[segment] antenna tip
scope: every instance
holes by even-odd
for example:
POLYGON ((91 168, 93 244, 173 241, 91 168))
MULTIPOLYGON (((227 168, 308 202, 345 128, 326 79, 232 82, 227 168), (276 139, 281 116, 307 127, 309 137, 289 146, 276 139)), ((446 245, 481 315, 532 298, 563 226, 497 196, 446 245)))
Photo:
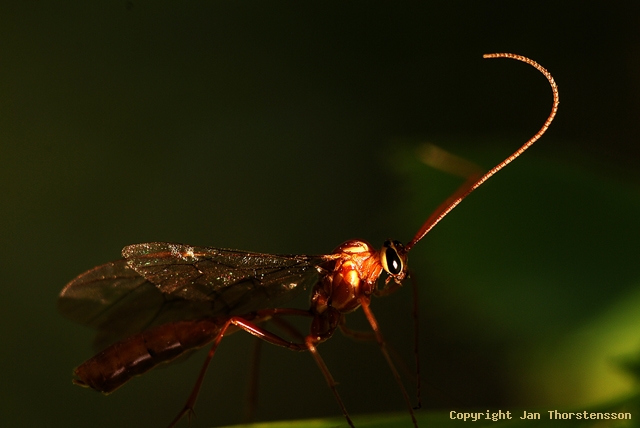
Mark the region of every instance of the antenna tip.
POLYGON ((486 53, 488 54, 483 54, 483 58, 487 59, 488 58, 508 57, 510 57, 514 56, 514 54, 504 53, 503 53, 486 53))

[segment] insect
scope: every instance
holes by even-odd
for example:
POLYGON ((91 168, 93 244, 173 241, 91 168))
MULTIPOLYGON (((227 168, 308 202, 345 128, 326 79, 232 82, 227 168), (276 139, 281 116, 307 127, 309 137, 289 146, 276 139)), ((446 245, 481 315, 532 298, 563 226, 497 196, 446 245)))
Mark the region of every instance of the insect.
POLYGON ((348 240, 326 255, 276 255, 160 242, 129 245, 122 250, 122 259, 93 268, 68 283, 59 296, 58 307, 66 317, 97 330, 95 345, 103 350, 76 368, 73 383, 109 394, 132 379, 163 363, 169 362, 188 352, 212 343, 195 385, 185 405, 169 426, 173 426, 186 415, 191 416, 207 368, 224 336, 234 331, 243 330, 269 343, 293 350, 309 352, 318 365, 349 425, 354 426, 336 387, 336 383, 316 347, 328 339, 339 329, 348 335, 376 339, 400 388, 414 425, 418 426, 409 396, 403 386, 370 306, 372 296, 385 296, 397 290, 408 275, 407 254, 424 236, 468 195, 527 149, 544 134, 557 112, 559 101, 557 85, 547 70, 528 58, 508 53, 485 54, 484 58, 509 58, 524 62, 536 68, 549 80, 553 93, 553 108, 541 129, 519 149, 482 176, 472 176, 428 217, 411 241, 404 245, 399 241, 387 240, 379 251, 363 240, 348 240), (359 308, 363 310, 372 331, 367 333, 350 331, 345 324, 345 316, 359 308), (280 305, 297 291, 311 288, 310 309, 285 308, 280 305), (298 332, 285 320, 286 315, 310 318, 310 331, 306 336, 298 332), (284 338, 261 325, 270 319, 293 334, 293 340, 284 338), (382 285, 377 283, 384 270, 386 277, 382 285))

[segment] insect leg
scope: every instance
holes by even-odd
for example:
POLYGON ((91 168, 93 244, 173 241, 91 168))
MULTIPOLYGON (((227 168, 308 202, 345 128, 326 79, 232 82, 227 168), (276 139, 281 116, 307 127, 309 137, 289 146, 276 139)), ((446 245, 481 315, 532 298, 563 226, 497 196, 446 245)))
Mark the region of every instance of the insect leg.
POLYGON ((337 385, 324 361, 318 352, 315 346, 315 338, 311 336, 307 336, 305 340, 307 348, 312 355, 334 395, 350 427, 355 428, 355 427, 335 386, 337 385))
POLYGON ((216 337, 212 346, 208 353, 197 379, 196 383, 188 399, 183 408, 175 418, 171 422, 167 428, 173 428, 182 418, 186 414, 188 414, 188 419, 190 420, 200 388, 210 362, 213 357, 218 346, 224 335, 224 334, 231 324, 229 319, 224 325, 216 337))
POLYGON ((345 336, 350 338, 354 340, 366 342, 375 341, 377 340, 374 332, 366 331, 359 331, 348 328, 344 323, 339 326, 340 330, 345 336))
POLYGON ((307 348, 312 355, 323 375, 345 417, 348 423, 352 428, 354 427, 353 423, 339 394, 336 388, 337 383, 333 378, 327 366, 315 347, 318 341, 311 335, 304 337, 295 327, 285 320, 275 315, 272 319, 279 327, 287 331, 291 335, 299 339, 305 341, 307 348))
MULTIPOLYGON (((303 344, 296 343, 287 341, 272 333, 240 317, 235 317, 229 320, 237 326, 254 335, 270 343, 290 349, 299 351, 308 350, 312 355, 334 395, 349 425, 354 428, 353 422, 349 416, 345 406, 336 388, 337 385, 324 361, 318 352, 315 346, 318 342, 318 338, 311 335, 305 336, 303 344)), ((309 316, 308 312, 303 313, 299 313, 292 311, 274 309, 275 315, 283 314, 294 315, 302 315, 309 316)), ((289 324, 277 316, 272 319, 277 322, 282 326, 289 324)), ((296 329, 291 326, 287 330, 294 336, 300 337, 296 329)), ((267 311, 260 311, 261 314, 267 311)))
MULTIPOLYGON (((421 390, 419 348, 419 310, 418 285, 415 279, 414 273, 410 272, 408 276, 411 280, 413 293, 413 315, 412 313, 414 328, 414 349, 416 366, 415 370, 416 376, 416 388, 417 404, 416 409, 422 408, 421 399, 421 390)), ((377 288, 374 292, 375 297, 384 297, 396 291, 403 284, 399 282, 395 282, 390 285, 385 284, 384 288, 377 288)), ((341 330, 344 334, 357 340, 374 340, 376 336, 369 338, 369 332, 358 332, 350 330, 343 325, 340 325, 341 330)))
POLYGON ((370 324, 382 353, 386 360, 400 388, 410 413, 414 426, 417 428, 418 426, 408 394, 405 389, 399 374, 392 360, 388 351, 387 346, 378 326, 378 324, 369 306, 371 300, 362 298, 361 301, 361 305, 366 317, 370 324))
MULTIPOLYGON (((301 351, 307 350, 306 344, 290 342, 260 327, 254 322, 239 316, 235 316, 228 319, 221 328, 219 333, 215 338, 212 346, 208 353, 195 385, 188 399, 183 408, 170 424, 168 428, 174 427, 187 413, 189 416, 193 413, 193 409, 208 366, 214 355, 220 342, 228 328, 232 326, 242 329, 251 334, 259 338, 275 345, 281 346, 292 350, 301 351)), ((276 310, 264 310, 258 312, 258 316, 251 319, 263 321, 269 318, 269 314, 276 310)))
MULTIPOLYGON (((417 409, 421 408, 420 388, 419 367, 417 369, 411 370, 401 356, 394 347, 389 344, 386 344, 387 349, 392 358, 399 367, 400 371, 402 371, 405 378, 411 379, 417 376, 417 404, 413 409, 417 409)), ((369 342, 373 342, 377 341, 376 334, 372 331, 361 331, 349 329, 345 324, 341 324, 340 327, 341 332, 347 337, 356 341, 369 342)), ((416 365, 418 365, 418 359, 416 353, 416 365)))

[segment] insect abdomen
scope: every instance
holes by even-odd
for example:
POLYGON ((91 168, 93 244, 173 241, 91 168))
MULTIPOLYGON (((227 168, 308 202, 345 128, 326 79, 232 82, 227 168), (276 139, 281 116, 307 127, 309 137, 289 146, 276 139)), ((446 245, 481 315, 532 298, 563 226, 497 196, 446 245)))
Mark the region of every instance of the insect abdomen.
POLYGON ((78 385, 92 388, 106 394, 110 393, 118 388, 135 376, 141 375, 159 364, 170 361, 188 351, 202 347, 214 339, 220 330, 220 326, 215 319, 205 319, 201 320, 182 321, 165 324, 133 336, 112 345, 77 367, 74 371, 76 378, 72 381, 78 385))

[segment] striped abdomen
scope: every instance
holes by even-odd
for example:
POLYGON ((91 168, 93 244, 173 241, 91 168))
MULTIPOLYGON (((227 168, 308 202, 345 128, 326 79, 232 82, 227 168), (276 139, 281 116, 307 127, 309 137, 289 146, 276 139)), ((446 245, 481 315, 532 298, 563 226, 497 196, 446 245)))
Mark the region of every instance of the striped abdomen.
POLYGON ((218 335, 223 324, 219 319, 203 319, 197 320, 173 322, 156 327, 113 344, 79 366, 74 371, 76 378, 72 381, 78 385, 92 388, 106 394, 110 393, 118 388, 135 376, 141 375, 159 364, 173 360, 188 351, 200 348, 210 342, 218 335))

